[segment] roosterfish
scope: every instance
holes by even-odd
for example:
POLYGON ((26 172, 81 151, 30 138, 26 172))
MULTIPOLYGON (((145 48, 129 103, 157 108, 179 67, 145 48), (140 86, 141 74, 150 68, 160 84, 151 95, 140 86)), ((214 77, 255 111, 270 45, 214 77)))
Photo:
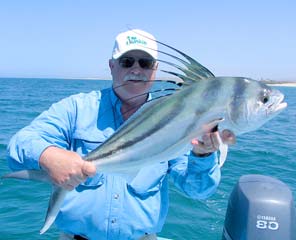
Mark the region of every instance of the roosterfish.
MULTIPOLYGON (((137 173, 141 168, 159 162, 168 161, 187 153, 192 147, 190 143, 192 139, 201 137, 215 127, 219 126, 219 131, 226 129, 231 131, 237 136, 257 129, 281 112, 288 105, 284 100, 284 95, 278 90, 270 87, 258 81, 243 77, 216 77, 210 71, 188 55, 164 43, 157 41, 159 43, 177 52, 181 57, 157 50, 171 57, 181 63, 182 65, 158 59, 158 60, 175 68, 180 72, 163 71, 183 79, 182 86, 172 94, 164 96, 147 102, 136 112, 106 141, 87 155, 82 159, 94 163, 98 172, 109 173, 137 173)), ((44 225, 40 231, 41 234, 47 231, 55 220, 61 206, 68 191, 53 184, 53 191, 51 195, 44 225)), ((2 178, 13 178, 46 181, 50 181, 50 178, 44 170, 23 170, 4 175, 2 178)), ((220 138, 220 154, 219 165, 222 166, 226 158, 227 152, 227 147, 220 138)))

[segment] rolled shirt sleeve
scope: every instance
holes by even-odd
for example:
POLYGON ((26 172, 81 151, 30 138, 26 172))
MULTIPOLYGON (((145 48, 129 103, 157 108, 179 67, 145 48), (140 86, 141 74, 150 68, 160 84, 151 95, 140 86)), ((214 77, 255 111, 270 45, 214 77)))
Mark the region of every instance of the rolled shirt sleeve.
POLYGON ((67 149, 69 149, 71 131, 71 127, 73 123, 73 118, 75 111, 75 104, 70 97, 60 101, 60 102, 54 104, 46 111, 41 114, 26 127, 17 132, 11 139, 7 147, 8 157, 8 165, 12 170, 31 169, 40 169, 39 162, 40 156, 45 149, 50 146, 55 146, 67 149))
POLYGON ((221 178, 221 174, 220 169, 218 165, 217 153, 214 153, 207 157, 197 157, 190 152, 190 153, 182 157, 176 159, 169 162, 169 173, 173 180, 176 187, 187 196, 191 198, 198 199, 203 199, 207 198, 215 192, 219 184, 221 178))

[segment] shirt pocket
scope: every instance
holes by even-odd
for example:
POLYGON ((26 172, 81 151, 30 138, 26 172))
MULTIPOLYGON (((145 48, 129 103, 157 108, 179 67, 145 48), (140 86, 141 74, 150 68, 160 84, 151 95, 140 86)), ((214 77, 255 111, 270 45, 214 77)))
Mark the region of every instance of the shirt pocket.
MULTIPOLYGON (((106 137, 103 132, 96 132, 95 134, 88 132, 75 132, 73 135, 73 139, 72 148, 71 150, 75 151, 82 156, 84 156, 98 147, 107 139, 107 135, 106 137)), ((85 182, 80 184, 76 189, 77 191, 81 191, 92 188, 96 188, 100 186, 104 183, 104 178, 105 180, 104 174, 98 172, 95 176, 87 178, 85 182)))
POLYGON ((144 197, 151 194, 157 193, 160 189, 163 181, 166 176, 168 169, 168 163, 166 162, 160 162, 162 163, 154 164, 151 166, 146 167, 142 168, 128 186, 129 190, 131 190, 136 195, 144 197))
POLYGON ((99 187, 104 184, 105 179, 105 175, 101 173, 97 173, 95 176, 87 178, 87 180, 83 183, 76 187, 76 191, 80 192, 85 190, 94 189, 98 188, 99 187))
POLYGON ((94 132, 86 131, 78 131, 73 134, 73 138, 72 143, 71 150, 75 151, 81 155, 83 156, 92 151, 102 144, 108 137, 102 132, 98 132, 97 130, 94 134, 94 132))

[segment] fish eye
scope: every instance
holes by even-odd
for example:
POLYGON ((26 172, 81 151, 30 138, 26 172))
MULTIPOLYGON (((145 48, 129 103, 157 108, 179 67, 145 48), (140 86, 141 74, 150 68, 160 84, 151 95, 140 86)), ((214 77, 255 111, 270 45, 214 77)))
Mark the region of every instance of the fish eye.
POLYGON ((269 96, 265 95, 266 96, 263 96, 261 100, 263 104, 266 104, 269 100, 269 96))
POLYGON ((270 91, 267 89, 263 89, 265 90, 261 91, 260 96, 259 98, 261 103, 265 104, 269 102, 270 98, 270 91))

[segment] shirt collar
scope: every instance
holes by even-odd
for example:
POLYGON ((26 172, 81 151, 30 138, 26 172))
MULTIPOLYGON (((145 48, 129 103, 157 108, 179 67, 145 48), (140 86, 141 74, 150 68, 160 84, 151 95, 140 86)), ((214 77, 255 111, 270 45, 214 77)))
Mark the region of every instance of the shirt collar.
MULTIPOLYGON (((115 111, 114 110, 114 115, 116 130, 124 121, 121 111, 122 102, 120 98, 118 97, 113 88, 114 87, 111 87, 110 94, 110 98, 112 106, 115 111)), ((148 95, 147 101, 151 100, 152 98, 152 96, 150 92, 148 95)))
MULTIPOLYGON (((113 88, 112 86, 110 95, 112 106, 117 108, 117 106, 120 106, 121 108, 122 102, 115 92, 113 88)), ((152 94, 150 93, 148 93, 148 96, 147 101, 153 100, 152 99, 152 94)))
POLYGON ((111 101, 113 107, 117 107, 119 104, 121 107, 122 103, 120 99, 116 94, 112 86, 110 93, 110 97, 111 101))

